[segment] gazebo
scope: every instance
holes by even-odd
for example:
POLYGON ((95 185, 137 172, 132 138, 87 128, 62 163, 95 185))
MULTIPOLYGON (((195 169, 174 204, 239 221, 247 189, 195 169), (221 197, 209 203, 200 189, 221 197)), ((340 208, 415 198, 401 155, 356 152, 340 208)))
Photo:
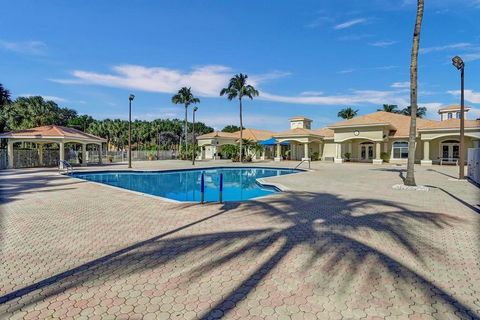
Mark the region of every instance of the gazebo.
POLYGON ((43 163, 43 145, 48 144, 58 144, 59 148, 58 160, 65 160, 65 144, 70 143, 81 144, 83 157, 82 166, 86 166, 87 164, 86 157, 88 144, 93 144, 98 146, 99 154, 99 163, 101 163, 102 145, 106 140, 102 138, 83 132, 77 129, 54 125, 48 125, 29 129, 0 133, 0 139, 7 139, 8 168, 15 168, 14 149, 14 144, 20 142, 28 142, 37 144, 39 163, 41 167, 43 163))

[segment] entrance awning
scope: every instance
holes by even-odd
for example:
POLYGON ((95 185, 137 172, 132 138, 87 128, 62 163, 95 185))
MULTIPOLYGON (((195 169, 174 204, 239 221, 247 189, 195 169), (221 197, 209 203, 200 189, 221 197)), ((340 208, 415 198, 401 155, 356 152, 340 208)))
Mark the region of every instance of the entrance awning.
MULTIPOLYGON (((273 146, 277 144, 277 143, 276 139, 272 137, 272 138, 259 142, 260 145, 269 146, 273 146)), ((287 145, 289 145, 289 142, 283 142, 279 144, 286 146, 287 145)))

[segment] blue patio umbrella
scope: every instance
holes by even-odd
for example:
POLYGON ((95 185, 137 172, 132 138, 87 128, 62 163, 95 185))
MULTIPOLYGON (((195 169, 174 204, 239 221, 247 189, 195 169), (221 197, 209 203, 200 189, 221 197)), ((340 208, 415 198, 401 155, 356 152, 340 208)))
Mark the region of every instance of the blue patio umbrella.
MULTIPOLYGON (((277 144, 277 143, 276 139, 272 137, 272 138, 259 142, 260 145, 267 146, 273 146, 277 144)), ((280 144, 285 146, 290 144, 288 143, 290 142, 281 142, 280 144)))

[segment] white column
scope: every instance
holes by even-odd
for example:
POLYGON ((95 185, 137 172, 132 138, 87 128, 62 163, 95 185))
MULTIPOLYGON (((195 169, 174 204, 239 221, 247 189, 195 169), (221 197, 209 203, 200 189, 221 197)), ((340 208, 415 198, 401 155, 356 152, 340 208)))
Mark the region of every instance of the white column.
POLYGON ((282 161, 283 159, 282 160, 281 149, 281 145, 282 144, 278 143, 276 145, 276 151, 277 149, 276 155, 274 159, 274 161, 282 161))
POLYGON ((335 156, 334 163, 343 163, 344 159, 342 158, 341 151, 341 144, 339 143, 335 143, 336 152, 335 156))
POLYGON ((64 142, 60 142, 59 145, 59 160, 61 161, 65 160, 64 151, 65 151, 64 142))
POLYGON ((102 164, 102 154, 103 150, 102 147, 102 143, 100 143, 99 146, 99 164, 102 164))
POLYGON ((430 141, 427 140, 423 141, 423 160, 421 160, 421 165, 429 166, 432 165, 432 161, 430 159, 430 147, 429 142, 430 141))
POLYGON ((9 140, 8 141, 7 149, 8 159, 8 168, 13 168, 14 166, 14 154, 13 141, 9 140))
POLYGON ((261 153, 261 160, 265 160, 266 146, 263 146, 261 153))
POLYGON ((323 160, 323 149, 324 145, 323 143, 319 143, 319 159, 317 160, 323 160))
POLYGON ((381 142, 375 142, 375 159, 371 162, 374 164, 382 164, 383 162, 383 160, 381 158, 381 142))
POLYGON ((304 158, 303 156, 302 160, 310 160, 309 153, 309 145, 308 143, 304 143, 304 158))
POLYGON ((88 166, 87 165, 87 147, 86 149, 87 145, 86 144, 82 144, 82 162, 81 166, 84 167, 88 166))

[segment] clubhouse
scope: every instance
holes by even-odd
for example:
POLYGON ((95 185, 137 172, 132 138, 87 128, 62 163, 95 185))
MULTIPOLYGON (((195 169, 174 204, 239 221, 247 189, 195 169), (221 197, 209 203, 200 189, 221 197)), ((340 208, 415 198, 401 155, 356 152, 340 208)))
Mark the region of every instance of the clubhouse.
MULTIPOLYGON (((367 162, 379 165, 385 161, 392 163, 406 163, 408 156, 408 141, 410 122, 410 116, 379 111, 373 113, 338 122, 323 128, 312 129, 312 120, 304 117, 295 117, 290 119, 290 130, 278 132, 246 128, 242 131, 243 138, 262 145, 261 151, 248 151, 254 159, 272 159, 276 161, 289 160, 304 160, 308 159, 338 162, 350 161, 367 162)), ((439 109, 440 121, 417 118, 417 135, 415 156, 416 162, 426 165, 431 165, 435 163, 456 163, 459 156, 460 107, 453 105, 439 109)), ((217 159, 222 158, 222 147, 228 144, 237 144, 240 136, 240 132, 229 133, 217 132, 202 135, 197 138, 201 151, 200 159, 217 159)), ((480 120, 465 120, 465 141, 466 149, 480 147, 480 120)), ((465 119, 470 108, 465 107, 465 119)))

